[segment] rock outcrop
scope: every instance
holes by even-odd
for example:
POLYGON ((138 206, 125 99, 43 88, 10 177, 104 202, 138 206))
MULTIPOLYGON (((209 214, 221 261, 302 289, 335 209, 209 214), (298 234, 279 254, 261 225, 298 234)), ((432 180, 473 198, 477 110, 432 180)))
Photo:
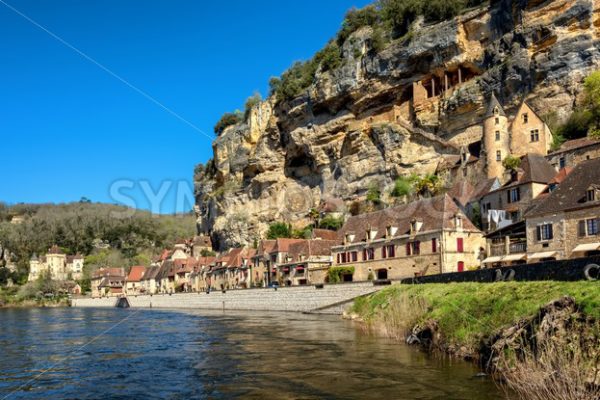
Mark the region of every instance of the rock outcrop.
POLYGON ((414 23, 411 34, 395 41, 375 55, 371 48, 372 29, 364 28, 354 33, 343 47, 343 66, 331 71, 318 71, 314 84, 301 96, 292 100, 278 102, 272 97, 253 108, 245 122, 226 129, 213 143, 214 158, 196 174, 196 190, 199 231, 210 233, 218 249, 251 243, 262 236, 271 222, 281 220, 300 226, 310 223, 307 212, 329 198, 342 198, 347 204, 364 197, 370 185, 389 187, 397 176, 414 172, 421 174, 434 172, 443 155, 459 155, 460 146, 481 140, 480 120, 488 97, 494 92, 509 112, 525 99, 541 115, 551 110, 564 119, 579 100, 584 77, 600 66, 600 5, 592 0, 502 0, 468 12, 451 20, 435 24, 414 23))

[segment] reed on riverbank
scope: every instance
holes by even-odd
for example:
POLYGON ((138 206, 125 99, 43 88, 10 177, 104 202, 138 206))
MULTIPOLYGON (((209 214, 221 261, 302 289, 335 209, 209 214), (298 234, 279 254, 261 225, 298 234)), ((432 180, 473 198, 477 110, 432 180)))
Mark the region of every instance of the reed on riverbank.
POLYGON ((439 351, 468 359, 479 361, 481 366, 501 379, 502 383, 513 395, 525 400, 548 399, 597 399, 600 384, 600 291, 597 282, 511 282, 494 284, 468 283, 413 285, 396 285, 369 296, 357 299, 350 313, 353 318, 361 320, 367 328, 397 339, 420 345, 431 351, 439 351))

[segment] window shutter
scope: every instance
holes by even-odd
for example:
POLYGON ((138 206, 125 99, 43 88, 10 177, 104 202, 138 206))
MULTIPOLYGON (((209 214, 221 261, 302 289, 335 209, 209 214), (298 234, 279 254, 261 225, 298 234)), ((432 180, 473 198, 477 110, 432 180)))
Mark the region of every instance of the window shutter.
POLYGON ((579 223, 579 236, 582 237, 586 236, 586 221, 584 220, 580 220, 579 223))
POLYGON ((521 196, 520 195, 520 187, 517 187, 516 192, 516 197, 517 201, 520 201, 521 196))
POLYGON ((386 246, 383 246, 382 249, 382 258, 387 258, 387 250, 386 246))
POLYGON ((406 255, 409 256, 411 255, 411 244, 410 242, 406 244, 406 255))
POLYGON ((437 251, 437 240, 438 239, 434 238, 432 240, 432 253, 436 253, 437 251))
POLYGON ((541 226, 537 226, 536 229, 536 233, 537 241, 541 241, 541 226))
POLYGON ((420 253, 420 241, 416 241, 415 244, 415 254, 419 255, 420 253))
POLYGON ((463 238, 457 238, 457 251, 460 253, 464 252, 464 245, 463 238))
POLYGON ((548 239, 551 240, 553 239, 553 226, 554 225, 550 224, 548 226, 548 235, 549 235, 548 239))
POLYGON ((337 256, 337 263, 340 264, 340 253, 338 253, 337 256))

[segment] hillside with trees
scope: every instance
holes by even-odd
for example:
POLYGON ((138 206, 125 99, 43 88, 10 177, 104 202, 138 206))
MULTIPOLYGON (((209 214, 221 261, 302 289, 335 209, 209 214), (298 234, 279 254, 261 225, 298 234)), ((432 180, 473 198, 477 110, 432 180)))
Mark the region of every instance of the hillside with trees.
POLYGON ((57 245, 67 254, 80 254, 85 256, 84 272, 88 274, 94 269, 105 266, 127 267, 133 265, 148 265, 152 257, 163 249, 173 245, 178 239, 191 237, 196 233, 195 218, 192 213, 177 215, 154 215, 146 211, 134 210, 119 206, 82 201, 78 203, 60 204, 21 204, 10 206, 0 203, 0 285, 9 277, 19 282, 26 280, 30 258, 35 254, 42 255, 53 245, 57 245), (10 262, 16 263, 17 272, 9 275, 4 267, 10 262))

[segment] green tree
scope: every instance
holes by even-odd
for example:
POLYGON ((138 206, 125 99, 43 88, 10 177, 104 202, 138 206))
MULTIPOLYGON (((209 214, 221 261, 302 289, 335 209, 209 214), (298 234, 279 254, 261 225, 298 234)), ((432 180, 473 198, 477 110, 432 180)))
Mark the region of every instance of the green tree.
POLYGON ((381 190, 380 190, 378 185, 374 183, 369 186, 367 193, 366 200, 374 205, 379 205, 381 202, 381 190))
POLYGON ((516 156, 509 155, 503 160, 502 164, 505 169, 513 171, 520 167, 521 163, 521 159, 518 157, 514 157, 516 156))
POLYGON ((222 134, 225 129, 230 126, 235 125, 243 121, 243 116, 240 111, 236 111, 232 113, 225 113, 219 120, 214 127, 214 132, 218 135, 222 134))
POLYGON ((322 219, 319 224, 319 228, 324 229, 336 231, 340 229, 343 225, 345 220, 341 217, 337 218, 331 215, 328 215, 322 219))
POLYGON ((292 232, 291 225, 287 224, 283 222, 275 222, 270 225, 267 234, 267 239, 288 238, 292 238, 292 232))
POLYGON ((344 20, 342 24, 342 28, 338 31, 336 39, 339 46, 343 45, 351 34, 365 26, 374 26, 378 23, 379 17, 378 11, 375 5, 370 5, 361 9, 353 8, 346 13, 344 20))
POLYGON ((245 103, 244 120, 247 121, 250 115, 251 110, 259 104, 262 100, 260 93, 256 92, 252 95, 252 96, 247 99, 245 103))

